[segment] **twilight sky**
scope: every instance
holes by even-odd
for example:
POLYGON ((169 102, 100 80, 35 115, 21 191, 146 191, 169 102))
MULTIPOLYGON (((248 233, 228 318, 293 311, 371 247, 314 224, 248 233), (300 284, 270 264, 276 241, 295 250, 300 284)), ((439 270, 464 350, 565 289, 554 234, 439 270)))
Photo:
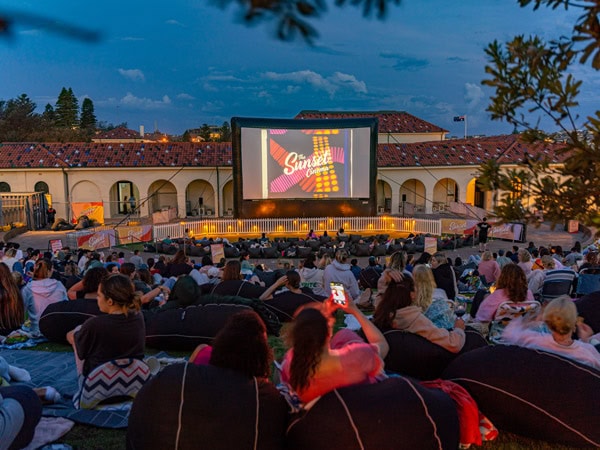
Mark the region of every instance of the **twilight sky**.
MULTIPOLYGON (((249 27, 239 22, 237 4, 221 10, 213 0, 171 0, 165 3, 130 0, 90 2, 65 0, 0 0, 0 16, 6 12, 33 13, 101 32, 101 41, 92 44, 56 34, 30 23, 17 23, 10 38, 0 34, 0 101, 26 94, 37 104, 40 113, 48 102, 53 106, 62 87, 71 87, 80 102, 87 96, 93 100, 98 120, 116 123, 127 122, 129 127, 179 134, 204 123, 219 125, 233 116, 291 118, 300 111, 310 109, 347 111, 402 110, 449 130, 450 135, 463 136, 463 124, 453 122, 453 116, 467 114, 469 134, 509 134, 513 129, 504 122, 492 122, 485 111, 491 91, 483 86, 486 45, 495 39, 504 42, 518 34, 538 34, 549 40, 570 33, 578 11, 520 8, 515 0, 401 0, 384 21, 363 18, 359 9, 348 6, 337 9, 330 0, 328 13, 313 23, 321 35, 313 48, 303 42, 279 42, 274 36, 272 23, 249 27)), ((596 88, 600 80, 590 68, 577 67, 572 73, 584 81, 579 113, 583 118, 596 110, 600 91, 596 88)))

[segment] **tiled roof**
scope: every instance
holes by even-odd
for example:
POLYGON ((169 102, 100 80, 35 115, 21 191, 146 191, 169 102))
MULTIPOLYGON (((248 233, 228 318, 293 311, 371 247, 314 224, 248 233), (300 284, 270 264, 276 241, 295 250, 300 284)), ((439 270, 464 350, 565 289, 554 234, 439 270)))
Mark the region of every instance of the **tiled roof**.
POLYGON ((32 143, 0 143, 0 168, 59 167, 157 167, 196 166, 200 167, 231 166, 231 160, 232 156, 231 143, 181 143, 176 143, 32 143))
POLYGON ((513 163, 523 163, 526 155, 534 156, 540 154, 550 157, 551 162, 557 163, 564 160, 564 156, 556 156, 555 151, 562 146, 554 143, 532 145, 522 142, 518 135, 504 135, 483 138, 459 139, 418 143, 390 144, 379 144, 377 154, 377 167, 384 167, 447 166, 470 165, 477 166, 493 158, 497 158, 500 164, 513 163))
POLYGON ((448 131, 437 126, 405 112, 399 111, 375 111, 371 112, 363 111, 346 112, 334 111, 318 111, 304 110, 297 114, 295 119, 332 119, 355 118, 364 118, 377 117, 379 120, 378 133, 403 133, 407 134, 420 133, 447 133, 448 131))
POLYGON ((94 139, 109 139, 113 140, 118 139, 141 139, 141 135, 137 131, 125 128, 126 127, 118 127, 111 130, 102 132, 94 136, 94 139))
MULTIPOLYGON (((0 143, 0 168, 18 168, 101 167, 169 167, 192 166, 202 167, 231 166, 232 154, 231 143, 217 143, 213 142, 191 143, 172 142, 167 143, 0 143)), ((492 158, 498 158, 499 163, 511 163, 522 162, 526 154, 535 155, 542 153, 557 162, 564 160, 554 154, 560 144, 540 144, 535 146, 521 142, 517 134, 473 139, 462 139, 401 144, 379 144, 377 148, 377 167, 459 166, 468 165, 476 166, 492 158)))

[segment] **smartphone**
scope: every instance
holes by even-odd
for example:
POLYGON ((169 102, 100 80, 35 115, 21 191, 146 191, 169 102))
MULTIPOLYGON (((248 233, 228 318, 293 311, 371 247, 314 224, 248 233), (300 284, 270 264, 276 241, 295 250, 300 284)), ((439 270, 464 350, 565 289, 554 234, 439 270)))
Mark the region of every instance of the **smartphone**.
POLYGON ((342 283, 335 282, 331 282, 330 285, 331 290, 334 302, 339 304, 341 305, 345 305, 346 303, 346 298, 345 291, 344 287, 342 283))

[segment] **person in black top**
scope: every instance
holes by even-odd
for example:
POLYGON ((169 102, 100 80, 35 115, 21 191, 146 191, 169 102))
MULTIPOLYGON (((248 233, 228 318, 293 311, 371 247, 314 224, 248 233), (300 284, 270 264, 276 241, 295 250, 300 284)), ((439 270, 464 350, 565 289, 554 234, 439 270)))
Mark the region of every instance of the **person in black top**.
POLYGON ((491 226, 487 221, 487 217, 483 217, 482 221, 477 224, 478 229, 479 243, 479 252, 487 251, 488 247, 487 245, 488 237, 488 233, 491 226))
POLYGON ((281 322, 292 321, 297 309, 306 304, 318 302, 322 302, 327 298, 312 293, 308 290, 302 290, 300 287, 301 278, 298 272, 290 269, 284 276, 280 278, 260 296, 260 300, 264 300, 264 304, 276 314, 281 322), (287 289, 277 294, 272 295, 279 287, 284 287, 287 289))

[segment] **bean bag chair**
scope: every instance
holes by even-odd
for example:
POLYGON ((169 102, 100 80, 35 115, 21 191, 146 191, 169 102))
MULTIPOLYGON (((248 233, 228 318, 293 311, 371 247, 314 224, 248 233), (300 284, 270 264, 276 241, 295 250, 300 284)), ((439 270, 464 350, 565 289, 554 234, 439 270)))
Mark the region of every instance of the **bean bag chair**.
POLYGON ((354 256, 369 256, 370 254, 370 249, 368 244, 356 244, 353 248, 352 252, 354 256))
POLYGON ((317 252, 318 252, 321 246, 321 245, 320 241, 315 239, 316 240, 310 240, 306 241, 306 244, 312 251, 317 252))
POLYGON ((576 308, 577 306, 578 315, 583 317, 585 321, 594 331, 596 333, 600 332, 600 292, 595 292, 590 294, 589 294, 582 297, 575 302, 576 308))
POLYGON ((279 257, 282 255, 281 254, 276 247, 266 247, 262 249, 264 258, 274 259, 279 257))
POLYGON ((41 332, 49 341, 67 344, 66 334, 92 317, 102 314, 99 309, 96 299, 79 299, 75 300, 58 302, 48 305, 42 314, 39 320, 39 327, 41 332))
POLYGON ((308 257, 312 252, 313 251, 311 247, 298 247, 297 252, 297 256, 300 258, 304 259, 308 257))
POLYGON ((189 256, 200 257, 201 257, 207 254, 206 253, 202 246, 189 245, 189 256))
POLYGON ((191 306, 184 308, 179 308, 163 310, 152 314, 145 314, 146 324, 146 346, 163 350, 192 350, 201 343, 210 344, 230 316, 249 307, 244 305, 228 304, 208 304, 191 306))
POLYGON ((387 249, 385 245, 386 244, 379 244, 381 245, 374 246, 372 250, 371 251, 371 256, 385 256, 387 249))
POLYGON ((284 446, 284 435, 287 423, 287 403, 272 384, 244 377, 236 372, 211 366, 198 366, 191 364, 175 364, 167 367, 145 385, 136 397, 130 414, 126 440, 127 449, 161 450, 174 449, 249 450, 281 450, 284 446))
POLYGON ((469 391, 482 411, 499 429, 532 438, 575 447, 600 447, 600 371, 551 353, 507 345, 496 345, 469 352, 455 359, 443 373, 443 378, 455 381, 469 391))
POLYGON ((290 424, 286 438, 286 450, 369 449, 457 449, 459 439, 459 423, 454 402, 443 392, 422 387, 418 382, 409 378, 394 377, 375 384, 358 385, 337 389, 323 396, 309 409, 290 424))
POLYGON ((331 237, 329 236, 321 236, 320 239, 319 238, 321 244, 323 244, 323 245, 331 242, 331 237))
POLYGON ((262 258, 262 249, 259 247, 252 247, 248 248, 249 257, 252 258, 257 259, 262 258))
POLYGON ((391 349, 385 359, 385 369, 400 374, 414 377, 421 380, 431 380, 439 378, 449 364, 459 355, 481 347, 487 347, 487 343, 484 337, 476 331, 467 329, 465 332, 466 336, 465 344, 460 353, 453 353, 419 335, 399 330, 389 330, 383 333, 391 349))
POLYGON ((233 246, 229 247, 225 247, 224 250, 224 254, 226 258, 238 258, 240 254, 239 249, 233 246))
POLYGON ((135 398, 143 385, 151 376, 151 369, 144 361, 131 358, 124 358, 115 360, 102 364, 91 371, 82 381, 80 388, 73 398, 73 402, 76 409, 93 409, 103 403, 109 403, 112 401, 122 402, 124 398, 129 399, 135 398))
POLYGON ((359 242, 362 238, 362 236, 360 235, 355 234, 351 234, 350 233, 349 238, 350 243, 355 244, 359 243, 359 242))
POLYGON ((404 248, 403 244, 391 244, 387 249, 387 254, 392 254, 403 249, 404 248))

